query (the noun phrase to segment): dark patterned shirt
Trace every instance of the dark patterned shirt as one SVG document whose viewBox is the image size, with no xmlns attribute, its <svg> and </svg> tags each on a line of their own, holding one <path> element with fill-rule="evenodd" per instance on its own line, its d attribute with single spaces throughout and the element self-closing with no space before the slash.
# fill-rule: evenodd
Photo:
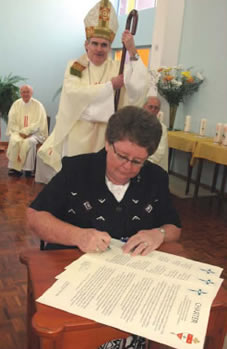
<svg viewBox="0 0 227 349">
<path fill-rule="evenodd" d="M 181 226 L 179 217 L 172 203 L 168 187 L 168 174 L 160 167 L 147 161 L 139 173 L 135 178 L 131 179 L 130 184 L 122 200 L 118 202 L 108 188 L 105 182 L 106 162 L 106 153 L 104 149 L 97 153 L 85 154 L 77 156 L 63 158 L 61 171 L 56 175 L 31 204 L 31 208 L 41 211 L 47 211 L 62 220 L 69 223 L 82 228 L 94 228 L 101 231 L 106 231 L 114 238 L 119 239 L 123 237 L 129 237 L 143 229 L 150 229 L 159 227 L 165 224 L 173 224 L 179 227 Z"/>
</svg>

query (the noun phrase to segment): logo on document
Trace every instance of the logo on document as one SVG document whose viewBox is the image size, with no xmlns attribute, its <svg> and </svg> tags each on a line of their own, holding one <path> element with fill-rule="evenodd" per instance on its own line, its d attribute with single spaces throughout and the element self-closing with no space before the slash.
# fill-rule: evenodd
<svg viewBox="0 0 227 349">
<path fill-rule="evenodd" d="M 171 334 L 175 335 L 183 342 L 189 344 L 194 344 L 192 343 L 196 344 L 200 342 L 193 334 L 187 333 L 186 332 L 182 333 L 175 333 L 171 332 Z"/>
</svg>

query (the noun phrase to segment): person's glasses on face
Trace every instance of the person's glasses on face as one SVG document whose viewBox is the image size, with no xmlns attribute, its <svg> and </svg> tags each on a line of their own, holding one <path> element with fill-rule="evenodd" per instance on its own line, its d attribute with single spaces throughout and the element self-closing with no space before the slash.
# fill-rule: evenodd
<svg viewBox="0 0 227 349">
<path fill-rule="evenodd" d="M 129 162 L 133 165 L 138 167 L 142 167 L 143 166 L 145 161 L 146 161 L 146 159 L 142 161 L 142 160 L 133 159 L 131 160 L 126 156 L 122 154 L 119 153 L 116 149 L 114 143 L 110 144 L 112 145 L 114 152 L 114 153 L 118 159 L 122 164 L 128 162 Z"/>
<path fill-rule="evenodd" d="M 159 111 L 160 107 L 159 109 L 159 106 L 152 105 L 148 105 L 148 109 L 156 111 Z"/>
</svg>

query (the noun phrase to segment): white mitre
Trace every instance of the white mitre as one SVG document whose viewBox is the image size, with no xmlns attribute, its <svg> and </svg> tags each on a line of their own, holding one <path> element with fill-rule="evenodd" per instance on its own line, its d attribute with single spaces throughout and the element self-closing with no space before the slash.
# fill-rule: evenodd
<svg viewBox="0 0 227 349">
<path fill-rule="evenodd" d="M 88 13 L 84 20 L 85 27 L 86 33 L 86 38 L 88 39 L 94 37 L 98 37 L 106 39 L 112 43 L 116 34 L 118 27 L 118 21 L 117 16 L 115 10 L 113 6 L 109 0 L 102 0 L 96 4 Z"/>
</svg>

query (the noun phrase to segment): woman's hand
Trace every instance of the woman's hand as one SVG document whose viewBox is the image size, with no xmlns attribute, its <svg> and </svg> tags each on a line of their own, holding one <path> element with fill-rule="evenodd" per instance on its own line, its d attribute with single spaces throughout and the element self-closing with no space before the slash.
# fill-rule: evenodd
<svg viewBox="0 0 227 349">
<path fill-rule="evenodd" d="M 111 236 L 106 232 L 99 231 L 95 229 L 91 228 L 87 228 L 89 229 L 80 229 L 82 230 L 78 233 L 77 240 L 77 245 L 81 251 L 86 252 L 101 252 L 105 251 L 108 247 L 110 243 L 111 239 Z"/>
<path fill-rule="evenodd" d="M 153 228 L 155 229 L 146 230 L 142 230 L 137 233 L 128 239 L 127 243 L 122 247 L 124 253 L 131 253 L 132 256 L 140 255 L 144 256 L 148 254 L 154 250 L 158 249 L 160 246 L 164 241 L 164 234 L 157 228 Z"/>
</svg>

